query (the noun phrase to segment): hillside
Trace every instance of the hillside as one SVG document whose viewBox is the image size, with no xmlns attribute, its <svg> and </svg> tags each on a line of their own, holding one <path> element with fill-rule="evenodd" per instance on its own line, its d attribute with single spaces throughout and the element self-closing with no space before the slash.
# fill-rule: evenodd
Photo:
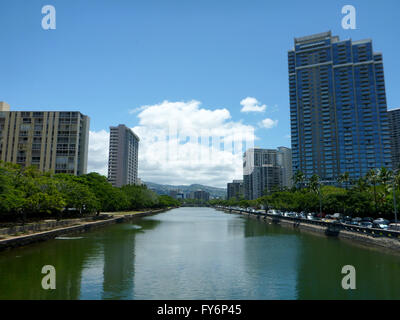
<svg viewBox="0 0 400 320">
<path fill-rule="evenodd" d="M 143 182 L 149 187 L 147 188 L 153 189 L 156 193 L 161 194 L 167 194 L 172 190 L 180 190 L 184 193 L 187 193 L 193 191 L 202 190 L 208 192 L 209 192 L 211 197 L 222 197 L 222 198 L 226 197 L 226 192 L 227 192 L 225 188 L 218 188 L 199 184 L 183 185 L 165 185 L 149 182 Z"/>
</svg>

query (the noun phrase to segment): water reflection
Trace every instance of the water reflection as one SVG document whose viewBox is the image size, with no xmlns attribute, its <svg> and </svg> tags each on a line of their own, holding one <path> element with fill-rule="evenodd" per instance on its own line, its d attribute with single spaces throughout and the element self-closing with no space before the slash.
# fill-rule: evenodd
<svg viewBox="0 0 400 320">
<path fill-rule="evenodd" d="M 297 272 L 298 276 L 297 289 L 299 299 L 400 299 L 400 260 L 399 256 L 385 254 L 373 249 L 361 249 L 357 246 L 345 242 L 337 239 L 327 238 L 321 238 L 321 241 L 316 241 L 314 237 L 300 236 L 302 242 L 299 267 Z M 344 290 L 341 285 L 342 278 L 346 275 L 341 273 L 343 265 L 351 265 L 355 267 L 356 271 L 356 290 Z"/>
<path fill-rule="evenodd" d="M 298 248 L 299 244 L 292 230 L 269 224 L 262 220 L 255 220 L 251 218 L 247 218 L 244 228 L 244 234 L 246 238 L 245 245 L 245 259 L 247 272 L 252 275 L 251 280 L 253 289 L 251 293 L 250 299 L 296 299 L 295 286 L 297 279 Z"/>
<path fill-rule="evenodd" d="M 108 232 L 102 237 L 102 241 L 104 258 L 103 286 L 102 299 L 131 299 L 134 297 L 135 251 L 135 237 L 138 232 L 154 229 L 160 222 L 156 220 L 146 220 L 141 222 L 140 226 L 136 222 L 124 224 L 122 227 L 118 225 L 114 227 L 114 232 Z"/>
<path fill-rule="evenodd" d="M 83 234 L 83 239 L 54 240 L 0 253 L 0 299 L 349 299 L 400 299 L 400 257 L 359 247 L 337 239 L 317 236 L 242 216 L 222 213 L 209 208 L 180 208 L 169 212 L 140 219 L 130 223 L 118 224 Z M 55 265 L 57 272 L 57 289 L 53 291 L 41 289 L 41 267 L 46 264 Z M 347 264 L 355 266 L 357 273 L 357 289 L 345 291 L 341 287 L 341 268 Z"/>
<path fill-rule="evenodd" d="M 32 245 L 28 247 L 15 249 L 11 251 L 1 253 L 0 258 L 0 299 L 79 299 L 81 292 L 81 276 L 85 263 L 90 256 L 97 253 L 98 245 L 90 241 L 85 241 L 84 247 L 79 243 L 83 240 L 54 240 L 44 243 Z M 43 265 L 52 265 L 56 268 L 57 285 L 56 290 L 45 290 L 41 288 L 41 281 L 44 276 L 41 272 Z"/>
</svg>

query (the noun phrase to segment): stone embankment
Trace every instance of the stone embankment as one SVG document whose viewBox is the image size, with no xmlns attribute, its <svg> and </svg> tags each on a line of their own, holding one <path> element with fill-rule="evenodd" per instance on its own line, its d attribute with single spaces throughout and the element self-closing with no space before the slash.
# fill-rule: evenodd
<svg viewBox="0 0 400 320">
<path fill-rule="evenodd" d="M 290 227 L 295 229 L 307 231 L 357 242 L 364 245 L 385 248 L 399 252 L 400 250 L 400 232 L 392 230 L 384 230 L 355 226 L 346 225 L 339 223 L 334 223 L 315 220 L 311 220 L 273 215 L 265 213 L 256 212 L 252 212 L 245 210 L 238 210 L 221 207 L 219 208 L 215 208 L 231 213 L 236 213 L 246 215 L 252 218 L 267 222 L 281 225 L 286 227 Z"/>
<path fill-rule="evenodd" d="M 31 223 L 20 226 L 14 226 L 7 228 L 0 229 L 0 251 L 16 247 L 24 246 L 33 243 L 53 239 L 60 236 L 64 236 L 70 234 L 75 234 L 85 232 L 109 225 L 129 221 L 141 217 L 155 214 L 167 211 L 168 209 L 160 209 L 158 210 L 152 210 L 134 213 L 132 214 L 102 214 L 97 216 L 78 219 L 54 220 L 47 220 L 37 223 Z"/>
</svg>

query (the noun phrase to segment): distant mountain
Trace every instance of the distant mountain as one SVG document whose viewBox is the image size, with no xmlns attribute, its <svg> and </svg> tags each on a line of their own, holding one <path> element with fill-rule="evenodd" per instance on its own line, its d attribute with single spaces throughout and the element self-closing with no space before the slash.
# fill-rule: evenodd
<svg viewBox="0 0 400 320">
<path fill-rule="evenodd" d="M 156 193 L 161 194 L 169 194 L 170 191 L 175 190 L 179 190 L 183 192 L 184 193 L 189 193 L 192 191 L 202 190 L 208 192 L 209 192 L 211 197 L 218 197 L 225 198 L 227 190 L 224 188 L 218 188 L 199 184 L 185 185 L 166 185 L 149 182 L 144 182 L 144 184 L 146 184 L 148 188 L 154 190 Z"/>
</svg>

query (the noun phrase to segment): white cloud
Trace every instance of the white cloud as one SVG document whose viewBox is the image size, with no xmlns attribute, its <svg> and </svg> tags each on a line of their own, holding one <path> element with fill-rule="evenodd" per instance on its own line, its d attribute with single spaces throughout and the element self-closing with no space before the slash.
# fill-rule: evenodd
<svg viewBox="0 0 400 320">
<path fill-rule="evenodd" d="M 164 101 L 159 104 L 140 107 L 142 111 L 138 115 L 139 125 L 131 129 L 140 137 L 139 154 L 139 176 L 141 180 L 167 184 L 186 184 L 197 183 L 220 187 L 226 187 L 226 182 L 242 177 L 242 153 L 244 149 L 240 142 L 246 141 L 246 148 L 253 147 L 255 138 L 254 133 L 254 127 L 233 121 L 229 112 L 226 108 L 213 110 L 200 107 L 200 102 L 195 100 L 186 102 L 174 102 Z M 103 163 L 103 173 L 107 166 L 106 161 L 100 162 L 103 157 L 108 159 L 103 150 L 101 155 L 94 155 L 96 147 L 91 145 L 89 155 L 94 157 L 89 159 L 90 167 L 99 169 Z M 105 145 L 106 138 L 101 132 L 91 133 L 91 142 Z"/>
<path fill-rule="evenodd" d="M 97 132 L 93 131 L 89 131 L 89 139 L 88 162 L 88 172 L 97 172 L 103 175 L 107 175 L 108 158 L 109 144 L 109 133 L 103 130 Z"/>
<path fill-rule="evenodd" d="M 265 118 L 267 119 L 262 120 L 260 124 L 261 127 L 268 129 L 275 127 L 278 125 L 278 120 L 273 120 L 269 118 Z"/>
<path fill-rule="evenodd" d="M 241 112 L 264 112 L 266 109 L 266 105 L 259 105 L 259 104 L 258 100 L 252 97 L 248 97 L 244 99 L 239 103 L 244 107 L 242 107 Z"/>
<path fill-rule="evenodd" d="M 131 114 L 134 114 L 145 109 L 147 106 L 143 106 L 139 107 L 129 110 L 130 115 Z"/>
</svg>

